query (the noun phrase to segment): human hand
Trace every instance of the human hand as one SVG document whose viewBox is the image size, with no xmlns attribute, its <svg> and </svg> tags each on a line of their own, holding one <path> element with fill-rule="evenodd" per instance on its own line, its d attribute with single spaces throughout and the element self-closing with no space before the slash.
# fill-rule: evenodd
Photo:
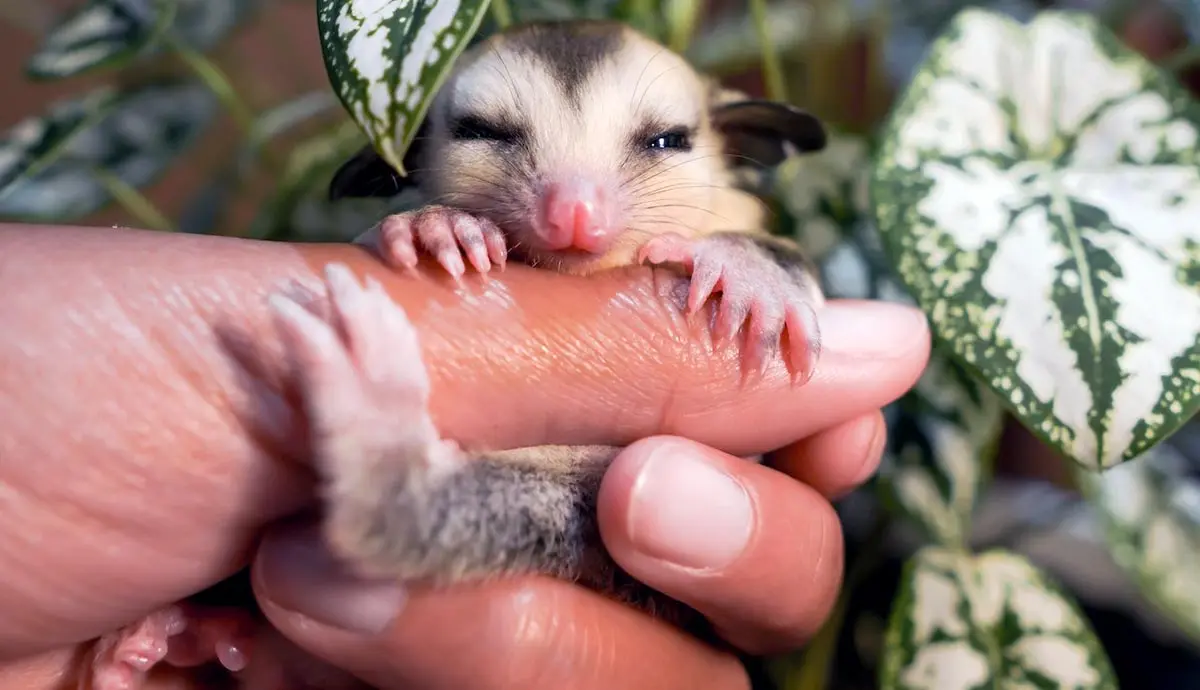
<svg viewBox="0 0 1200 690">
<path fill-rule="evenodd" d="M 903 393 L 919 374 L 929 350 L 923 319 L 909 310 L 886 305 L 833 303 L 824 318 L 825 351 L 812 382 L 792 390 L 780 376 L 742 389 L 735 353 L 705 354 L 701 326 L 685 324 L 666 308 L 647 269 L 581 280 L 512 268 L 488 293 L 462 299 L 441 283 L 394 276 L 354 247 L 286 245 L 105 230 L 0 229 L 0 323 L 21 338 L 0 338 L 0 441 L 5 514 L 17 516 L 0 535 L 0 575 L 0 660 L 0 686 L 48 687 L 80 643 L 221 579 L 244 564 L 263 526 L 312 502 L 311 477 L 299 463 L 303 423 L 291 410 L 264 296 L 288 278 L 312 278 L 326 261 L 343 261 L 383 282 L 419 326 L 433 377 L 435 418 L 447 437 L 512 446 L 536 443 L 634 443 L 612 467 L 600 501 L 604 535 L 616 559 L 634 575 L 707 613 L 733 644 L 755 652 L 793 646 L 821 625 L 841 577 L 841 531 L 825 497 L 842 492 L 871 474 L 883 443 L 878 408 Z M 383 687 L 677 686 L 702 677 L 705 687 L 741 687 L 745 681 L 734 659 L 589 592 L 562 582 L 531 578 L 437 593 L 409 593 L 400 616 L 379 636 L 335 629 L 363 627 L 330 614 L 331 593 L 353 596 L 353 588 L 320 590 L 322 576 L 336 582 L 302 525 L 287 525 L 269 535 L 255 563 L 255 584 L 269 619 L 299 645 Z M 686 507 L 688 483 L 666 484 L 673 498 L 648 498 L 659 482 L 643 480 L 655 449 L 671 453 L 667 468 L 700 462 L 721 467 L 744 487 L 752 505 L 750 545 L 724 567 L 702 571 L 672 565 L 651 547 L 654 524 L 670 527 L 671 506 Z M 778 465 L 805 484 L 697 443 L 748 456 L 800 440 L 778 456 Z M 258 371 L 227 355 L 230 343 L 251 346 L 262 355 Z M 657 506 L 648 529 L 637 516 L 645 504 Z M 479 409 L 494 412 L 488 424 L 480 424 Z M 672 433 L 697 440 L 646 438 Z"/>
</svg>

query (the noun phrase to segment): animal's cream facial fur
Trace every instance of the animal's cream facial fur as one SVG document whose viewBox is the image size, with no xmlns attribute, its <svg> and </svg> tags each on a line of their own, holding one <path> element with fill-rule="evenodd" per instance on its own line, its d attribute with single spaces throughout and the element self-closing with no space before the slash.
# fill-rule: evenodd
<svg viewBox="0 0 1200 690">
<path fill-rule="evenodd" d="M 513 33 L 494 36 L 463 57 L 431 107 L 425 160 L 426 188 L 432 201 L 466 208 L 488 216 L 506 231 L 515 250 L 535 261 L 553 261 L 561 268 L 597 268 L 629 262 L 642 242 L 663 230 L 694 234 L 743 226 L 754 217 L 721 213 L 737 195 L 722 155 L 722 141 L 709 122 L 709 87 L 681 57 L 627 28 L 597 24 L 595 35 L 582 35 L 579 44 L 540 44 L 537 34 Z M 612 242 L 599 252 L 552 251 L 535 229 L 546 222 L 547 192 L 553 185 L 576 180 L 598 189 L 601 202 L 596 211 L 613 231 Z M 464 116 L 502 130 L 507 140 L 457 138 Z"/>
</svg>

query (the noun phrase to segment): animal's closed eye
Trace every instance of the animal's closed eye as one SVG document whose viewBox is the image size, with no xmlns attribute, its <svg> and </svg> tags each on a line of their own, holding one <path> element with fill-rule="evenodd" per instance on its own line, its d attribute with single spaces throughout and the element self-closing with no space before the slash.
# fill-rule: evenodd
<svg viewBox="0 0 1200 690">
<path fill-rule="evenodd" d="M 457 140 L 477 140 L 490 141 L 503 144 L 515 144 L 523 137 L 523 132 L 517 127 L 509 123 L 497 122 L 492 122 L 475 115 L 466 115 L 455 120 L 451 127 L 451 136 Z"/>
</svg>

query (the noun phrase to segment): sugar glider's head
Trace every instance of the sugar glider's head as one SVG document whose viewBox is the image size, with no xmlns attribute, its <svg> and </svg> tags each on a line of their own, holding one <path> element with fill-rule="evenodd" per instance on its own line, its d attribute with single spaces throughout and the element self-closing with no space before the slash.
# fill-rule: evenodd
<svg viewBox="0 0 1200 690">
<path fill-rule="evenodd" d="M 504 230 L 514 251 L 530 260 L 568 269 L 623 262 L 651 235 L 669 231 L 691 234 L 709 229 L 743 229 L 759 220 L 739 217 L 723 200 L 732 190 L 732 167 L 744 163 L 776 164 L 792 146 L 797 151 L 817 151 L 825 145 L 825 132 L 817 118 L 787 105 L 762 101 L 721 101 L 716 85 L 697 74 L 680 56 L 622 24 L 603 20 L 527 24 L 487 39 L 462 56 L 438 93 L 405 159 L 409 177 L 391 176 L 392 185 L 374 185 L 374 191 L 353 189 L 371 175 L 361 163 L 340 170 L 331 188 L 333 197 L 397 192 L 403 185 L 419 184 L 428 202 L 463 208 L 492 219 Z"/>
</svg>

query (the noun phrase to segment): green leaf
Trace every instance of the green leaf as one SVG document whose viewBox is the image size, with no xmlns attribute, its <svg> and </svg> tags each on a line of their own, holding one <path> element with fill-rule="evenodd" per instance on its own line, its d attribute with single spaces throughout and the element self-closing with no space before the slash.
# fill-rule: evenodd
<svg viewBox="0 0 1200 690">
<path fill-rule="evenodd" d="M 1006 551 L 993 550 L 977 555 L 936 547 L 924 547 L 906 565 L 890 618 L 881 672 L 881 687 L 885 690 L 1008 688 L 1117 689 L 1117 683 L 1109 660 L 1079 608 L 1059 586 L 1024 558 Z"/>
<path fill-rule="evenodd" d="M 128 187 L 140 188 L 156 179 L 197 138 L 217 113 L 217 101 L 204 86 L 192 82 L 155 84 L 120 93 L 104 89 L 76 101 L 64 102 L 53 107 L 47 118 L 27 120 L 8 132 L 0 148 L 23 161 L 15 166 L 18 176 L 12 175 L 6 166 L 0 180 L 11 180 L 0 192 L 0 217 L 48 222 L 76 219 L 104 206 L 111 199 L 110 188 L 94 176 L 93 170 L 102 169 Z"/>
<path fill-rule="evenodd" d="M 26 66 L 27 75 L 36 79 L 59 79 L 127 61 L 143 49 L 174 21 L 176 6 L 175 2 L 148 0 L 92 0 L 70 14 L 45 36 L 40 47 L 29 59 Z"/>
<path fill-rule="evenodd" d="M 405 174 L 402 159 L 433 98 L 458 57 L 480 25 L 488 6 L 488 0 L 317 0 L 318 20 L 322 49 L 329 78 L 341 101 L 381 155 L 398 173 Z"/>
<path fill-rule="evenodd" d="M 1195 575 L 1200 569 L 1200 421 L 1194 421 L 1138 459 L 1100 474 L 1077 472 L 1081 488 L 1099 514 L 1115 561 L 1130 573 L 1148 599 L 1194 639 L 1200 641 L 1200 582 Z"/>
<path fill-rule="evenodd" d="M 1200 227 L 1193 221 L 1200 209 L 1197 127 L 1200 107 L 1167 75 L 1124 47 L 1089 15 L 1047 11 L 1025 26 L 993 13 L 974 9 L 961 12 L 934 46 L 893 113 L 882 140 L 871 184 L 875 216 L 896 270 L 953 354 L 979 373 L 1033 432 L 1087 469 L 1107 468 L 1139 455 L 1169 435 L 1200 408 Z"/>
<path fill-rule="evenodd" d="M 169 29 L 173 30 L 187 43 L 199 49 L 207 49 L 247 15 L 254 3 L 249 0 L 91 0 L 68 15 L 44 38 L 41 47 L 28 59 L 26 71 L 34 79 L 60 79 L 122 64 L 135 58 L 143 59 L 162 52 L 151 48 L 156 39 Z"/>
<path fill-rule="evenodd" d="M 878 477 L 885 501 L 911 519 L 932 539 L 944 546 L 964 546 L 968 540 L 975 506 L 992 472 L 992 462 L 1004 421 L 1003 409 L 996 397 L 945 353 L 934 350 L 926 369 L 914 388 L 892 407 L 885 410 L 889 439 Z"/>
<path fill-rule="evenodd" d="M 52 104 L 45 115 L 28 118 L 11 127 L 0 139 L 0 200 L 18 179 L 36 174 L 49 165 L 62 153 L 65 146 L 75 135 L 91 126 L 110 111 L 118 97 L 114 89 L 100 88 L 81 97 Z"/>
<path fill-rule="evenodd" d="M 991 472 L 992 455 L 1002 429 L 1003 408 L 996 396 L 946 353 L 935 347 L 925 372 L 911 391 L 884 410 L 888 431 L 888 444 L 877 480 L 887 507 L 911 520 L 937 543 L 950 547 L 965 544 L 976 500 Z M 823 290 L 832 298 L 876 299 L 913 305 L 913 301 L 891 271 L 869 212 L 866 190 L 870 169 L 869 143 L 858 137 L 832 134 L 825 151 L 787 160 L 777 176 L 777 193 L 801 245 L 819 266 Z"/>
</svg>

